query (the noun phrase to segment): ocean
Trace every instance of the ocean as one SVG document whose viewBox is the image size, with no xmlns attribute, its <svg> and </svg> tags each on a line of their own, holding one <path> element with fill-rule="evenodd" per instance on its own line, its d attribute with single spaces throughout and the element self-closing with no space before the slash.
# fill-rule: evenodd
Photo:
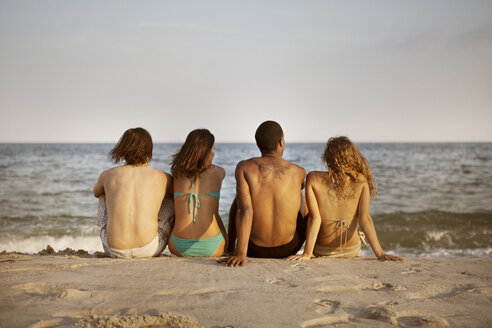
<svg viewBox="0 0 492 328">
<path fill-rule="evenodd" d="M 359 148 L 371 165 L 379 193 L 371 202 L 371 212 L 381 245 L 385 251 L 407 257 L 458 257 L 467 256 L 492 257 L 492 143 L 359 143 Z M 84 249 L 90 252 L 102 251 L 98 228 L 96 224 L 97 200 L 92 194 L 92 189 L 100 172 L 113 166 L 107 159 L 107 154 L 114 144 L 0 144 L 0 250 L 35 253 L 50 245 L 57 251 L 67 248 Z M 227 173 L 221 192 L 220 213 L 227 226 L 229 208 L 235 195 L 234 169 L 238 161 L 260 155 L 254 143 L 217 143 L 214 163 L 225 168 Z M 284 158 L 303 167 L 308 171 L 324 169 L 320 159 L 324 147 L 323 143 L 288 143 L 284 154 Z M 179 149 L 180 144 L 156 143 L 150 166 L 169 172 L 170 157 Z M 373 252 L 366 246 L 360 255 L 370 256 Z"/>
</svg>

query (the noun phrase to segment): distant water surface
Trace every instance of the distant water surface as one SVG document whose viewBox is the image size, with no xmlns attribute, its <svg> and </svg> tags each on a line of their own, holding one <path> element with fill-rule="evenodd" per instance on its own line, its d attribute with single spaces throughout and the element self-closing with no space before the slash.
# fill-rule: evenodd
<svg viewBox="0 0 492 328">
<path fill-rule="evenodd" d="M 362 143 L 357 146 L 370 162 L 379 192 L 371 204 L 371 211 L 382 246 L 385 250 L 407 256 L 492 256 L 492 143 Z M 96 223 L 97 201 L 92 194 L 92 188 L 100 172 L 113 166 L 107 159 L 107 154 L 114 144 L 0 144 L 0 250 L 27 252 L 37 252 L 49 244 L 56 249 L 73 248 L 82 248 L 92 252 L 101 250 Z M 234 169 L 239 160 L 260 155 L 254 144 L 234 144 L 218 143 L 216 147 L 215 163 L 225 168 L 227 173 L 221 192 L 220 213 L 227 225 L 228 210 L 235 195 Z M 325 144 L 319 143 L 292 143 L 287 145 L 284 158 L 301 166 L 308 170 L 324 170 L 320 158 Z M 170 157 L 179 149 L 180 144 L 155 144 L 151 166 L 169 172 Z M 362 254 L 371 255 L 372 251 L 365 249 Z"/>
</svg>

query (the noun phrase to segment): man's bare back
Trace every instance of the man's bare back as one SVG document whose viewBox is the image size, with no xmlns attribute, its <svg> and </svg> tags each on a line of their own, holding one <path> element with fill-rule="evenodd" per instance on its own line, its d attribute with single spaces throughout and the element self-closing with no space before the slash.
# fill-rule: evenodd
<svg viewBox="0 0 492 328">
<path fill-rule="evenodd" d="M 235 239 L 235 233 L 237 230 L 237 250 L 235 256 L 217 262 L 226 262 L 226 266 L 243 266 L 246 262 L 246 256 L 259 257 L 286 257 L 295 253 L 300 249 L 305 238 L 305 234 L 301 227 L 304 213 L 300 213 L 302 198 L 301 192 L 306 174 L 304 169 L 283 159 L 282 157 L 285 147 L 283 132 L 279 124 L 273 121 L 266 121 L 259 126 L 255 134 L 256 143 L 263 156 L 242 161 L 238 163 L 235 174 L 236 182 L 236 201 L 231 208 L 229 222 L 230 246 L 234 245 Z"/>
<path fill-rule="evenodd" d="M 156 236 L 158 227 L 157 216 L 165 195 L 171 194 L 172 178 L 169 174 L 144 165 L 139 166 L 123 165 L 102 172 L 94 188 L 95 197 L 105 196 L 108 215 L 107 236 L 108 246 L 117 249 L 128 249 L 141 247 L 147 244 Z"/>
<path fill-rule="evenodd" d="M 306 171 L 300 167 L 285 160 L 280 157 L 264 155 L 266 156 L 246 160 L 238 164 L 236 177 L 239 175 L 238 183 L 242 184 L 246 183 L 249 190 L 253 212 L 253 218 L 250 239 L 255 245 L 266 247 L 274 247 L 288 243 L 292 238 L 296 229 L 297 218 L 301 204 L 301 191 Z"/>
<path fill-rule="evenodd" d="M 108 158 L 117 163 L 124 161 L 125 165 L 109 169 L 101 173 L 93 189 L 95 197 L 100 198 L 98 214 L 98 223 L 101 229 L 101 241 L 105 252 L 108 256 L 125 258 L 159 256 L 167 244 L 168 233 L 171 228 L 174 211 L 171 200 L 163 207 L 162 216 L 159 212 L 165 196 L 172 194 L 172 177 L 161 171 L 149 167 L 148 164 L 152 158 L 153 145 L 152 138 L 149 132 L 142 127 L 127 129 L 118 142 L 108 154 Z"/>
</svg>

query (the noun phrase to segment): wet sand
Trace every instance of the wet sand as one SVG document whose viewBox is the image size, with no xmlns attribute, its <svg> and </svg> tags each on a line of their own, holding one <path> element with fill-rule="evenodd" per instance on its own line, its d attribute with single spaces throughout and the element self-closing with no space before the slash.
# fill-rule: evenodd
<svg viewBox="0 0 492 328">
<path fill-rule="evenodd" d="M 126 260 L 94 257 L 83 253 L 68 252 L 63 255 L 32 255 L 9 253 L 0 255 L 0 327 L 230 327 L 320 327 L 333 325 L 337 327 L 448 327 L 489 327 L 492 320 L 492 258 L 413 258 L 400 262 L 380 262 L 371 257 L 351 259 L 333 259 L 319 258 L 302 262 L 268 259 L 250 259 L 246 267 L 229 269 L 209 258 L 179 258 L 172 256 L 162 256 L 158 258 Z"/>
</svg>

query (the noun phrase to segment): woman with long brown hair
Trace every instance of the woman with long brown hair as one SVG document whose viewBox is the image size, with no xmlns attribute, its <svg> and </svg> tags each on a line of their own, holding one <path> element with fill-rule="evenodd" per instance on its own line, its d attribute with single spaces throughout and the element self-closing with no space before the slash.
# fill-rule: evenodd
<svg viewBox="0 0 492 328">
<path fill-rule="evenodd" d="M 359 225 L 366 236 L 373 251 L 378 259 L 383 260 L 402 261 L 400 257 L 384 253 L 379 243 L 373 221 L 369 212 L 370 198 L 377 193 L 370 167 L 367 161 L 354 144 L 346 136 L 329 138 L 321 159 L 328 168 L 328 172 L 316 171 L 308 173 L 306 184 L 306 197 L 309 210 L 306 244 L 303 255 L 292 255 L 288 260 L 309 259 L 314 256 L 325 256 L 342 258 L 358 257 L 361 245 L 361 241 L 358 231 Z"/>
<path fill-rule="evenodd" d="M 172 253 L 178 256 L 195 256 L 216 257 L 221 256 L 226 248 L 227 235 L 222 221 L 218 213 L 220 193 L 222 182 L 225 176 L 225 170 L 221 167 L 212 164 L 215 153 L 215 139 L 208 129 L 198 129 L 190 132 L 180 150 L 172 157 L 171 170 L 174 177 L 174 190 L 175 222 L 169 243 L 169 248 Z"/>
</svg>

